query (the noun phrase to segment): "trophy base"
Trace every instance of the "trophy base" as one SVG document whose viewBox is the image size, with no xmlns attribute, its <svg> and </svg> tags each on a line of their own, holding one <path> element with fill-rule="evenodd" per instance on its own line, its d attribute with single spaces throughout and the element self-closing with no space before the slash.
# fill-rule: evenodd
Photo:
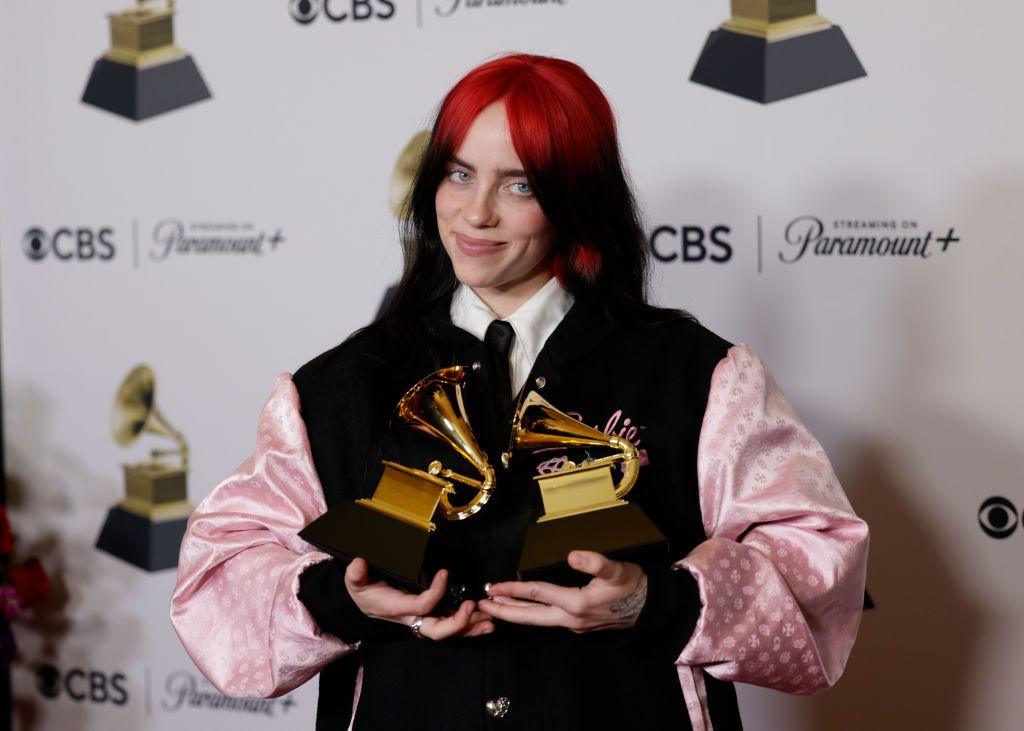
<svg viewBox="0 0 1024 731">
<path fill-rule="evenodd" d="M 385 576 L 391 583 L 414 593 L 422 591 L 430 582 L 423 583 L 426 566 L 430 532 L 355 502 L 342 501 L 333 505 L 322 515 L 299 532 L 299 537 L 325 553 L 349 561 L 356 557 L 363 557 L 373 570 Z"/>
<path fill-rule="evenodd" d="M 96 61 L 82 99 L 83 102 L 137 121 L 158 115 L 212 97 L 195 63 L 189 55 L 177 60 L 143 69 L 101 58 Z"/>
<path fill-rule="evenodd" d="M 601 553 L 612 559 L 647 565 L 665 561 L 668 555 L 666 538 L 636 504 L 625 503 L 619 506 L 531 524 L 527 530 L 519 563 L 518 575 L 521 580 L 545 581 L 566 586 L 583 586 L 593 578 L 569 567 L 566 559 L 571 550 L 587 550 Z"/>
<path fill-rule="evenodd" d="M 770 42 L 762 38 L 720 29 L 711 32 L 690 78 L 694 82 L 761 103 L 769 103 L 866 76 L 866 72 L 839 26 L 832 25 L 826 29 L 782 40 Z"/>
<path fill-rule="evenodd" d="M 164 521 L 153 521 L 116 505 L 109 510 L 96 544 L 97 548 L 149 572 L 154 572 L 177 567 L 180 544 L 187 526 L 187 517 Z"/>
</svg>

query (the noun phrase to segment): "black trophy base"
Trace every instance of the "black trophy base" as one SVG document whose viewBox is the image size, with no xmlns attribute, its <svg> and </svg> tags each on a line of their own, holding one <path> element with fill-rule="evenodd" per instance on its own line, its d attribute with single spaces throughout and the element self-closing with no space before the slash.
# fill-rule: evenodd
<svg viewBox="0 0 1024 731">
<path fill-rule="evenodd" d="M 187 518 L 156 522 L 116 506 L 110 509 L 96 544 L 97 548 L 149 572 L 154 572 L 177 567 L 180 546 L 187 524 Z"/>
<path fill-rule="evenodd" d="M 593 577 L 570 568 L 567 563 L 568 553 L 573 550 L 587 550 L 601 553 L 615 560 L 635 562 L 643 566 L 666 562 L 668 556 L 667 539 L 636 504 L 627 503 L 619 506 L 533 524 L 528 527 L 519 563 L 518 574 L 521 580 L 545 581 L 566 586 L 583 586 Z"/>
<path fill-rule="evenodd" d="M 764 39 L 720 29 L 711 32 L 692 74 L 691 81 L 761 103 L 768 103 L 866 76 L 866 72 L 839 26 L 834 25 L 824 30 L 770 43 Z"/>
<path fill-rule="evenodd" d="M 101 58 L 96 61 L 82 99 L 86 103 L 137 121 L 161 114 L 212 97 L 196 65 L 190 55 L 178 60 L 143 69 Z"/>
<path fill-rule="evenodd" d="M 371 568 L 399 587 L 417 593 L 426 587 L 427 560 L 430 532 L 355 502 L 341 501 L 331 506 L 326 513 L 307 525 L 299 534 L 302 539 L 328 554 L 349 561 L 356 557 L 364 558 Z"/>
</svg>

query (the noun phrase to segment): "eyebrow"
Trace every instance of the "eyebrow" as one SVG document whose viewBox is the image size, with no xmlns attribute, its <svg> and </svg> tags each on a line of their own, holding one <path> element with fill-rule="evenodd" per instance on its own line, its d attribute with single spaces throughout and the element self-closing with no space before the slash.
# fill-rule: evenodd
<svg viewBox="0 0 1024 731">
<path fill-rule="evenodd" d="M 498 171 L 498 176 L 503 178 L 512 177 L 527 177 L 525 171 L 521 169 L 504 169 Z M 474 166 L 453 155 L 451 158 L 451 162 L 464 167 L 475 173 L 476 169 Z"/>
</svg>

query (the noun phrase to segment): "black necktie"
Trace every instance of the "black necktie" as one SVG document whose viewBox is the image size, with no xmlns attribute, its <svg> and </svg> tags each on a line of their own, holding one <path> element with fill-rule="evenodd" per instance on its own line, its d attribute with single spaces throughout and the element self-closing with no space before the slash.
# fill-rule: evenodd
<svg viewBox="0 0 1024 731">
<path fill-rule="evenodd" d="M 511 399 L 511 380 L 509 366 L 509 355 L 514 337 L 514 331 L 511 324 L 503 320 L 495 319 L 489 325 L 485 334 L 484 342 L 488 349 L 491 357 L 495 376 L 495 402 L 498 410 L 499 418 L 503 418 L 510 405 Z"/>
</svg>

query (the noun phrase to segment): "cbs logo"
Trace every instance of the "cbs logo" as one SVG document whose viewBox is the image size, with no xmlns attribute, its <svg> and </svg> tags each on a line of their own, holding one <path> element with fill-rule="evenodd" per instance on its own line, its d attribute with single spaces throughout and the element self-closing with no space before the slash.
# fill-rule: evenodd
<svg viewBox="0 0 1024 731">
<path fill-rule="evenodd" d="M 342 22 L 347 20 L 364 21 L 373 18 L 384 20 L 390 19 L 395 13 L 394 0 L 289 0 L 289 10 L 294 20 L 299 23 L 305 25 L 313 22 L 321 13 L 328 19 L 334 22 Z"/>
<path fill-rule="evenodd" d="M 1006 498 L 995 496 L 984 501 L 979 509 L 978 516 L 979 525 L 986 534 L 993 538 L 1001 539 L 1009 537 L 1019 525 L 1019 514 L 1015 505 Z"/>
<path fill-rule="evenodd" d="M 64 227 L 59 228 L 50 235 L 42 228 L 32 227 L 24 235 L 22 245 L 25 254 L 31 261 L 41 261 L 50 256 L 63 261 L 111 260 L 116 252 L 113 240 L 114 230 L 109 227 L 94 229 L 83 227 L 76 228 Z"/>
<path fill-rule="evenodd" d="M 57 699 L 62 693 L 75 702 L 89 702 L 101 704 L 110 703 L 117 706 L 124 705 L 128 700 L 128 693 L 125 687 L 126 676 L 120 672 L 109 675 L 96 670 L 87 671 L 80 668 L 73 668 L 63 675 L 58 668 L 51 665 L 42 665 L 37 670 L 36 676 L 38 690 L 46 698 Z"/>
<path fill-rule="evenodd" d="M 684 263 L 700 262 L 708 259 L 716 263 L 725 263 L 732 258 L 732 247 L 724 238 L 732 231 L 728 226 L 718 225 L 705 232 L 704 228 L 699 226 L 684 226 L 676 227 L 663 225 L 656 228 L 650 236 L 651 253 L 658 261 L 667 263 L 678 260 Z"/>
</svg>

